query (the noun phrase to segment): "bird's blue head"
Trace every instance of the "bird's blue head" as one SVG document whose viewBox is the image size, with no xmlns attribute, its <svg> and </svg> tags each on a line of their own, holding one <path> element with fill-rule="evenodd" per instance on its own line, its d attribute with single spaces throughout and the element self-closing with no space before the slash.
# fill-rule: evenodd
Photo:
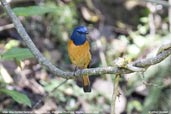
<svg viewBox="0 0 171 114">
<path fill-rule="evenodd" d="M 71 36 L 71 40 L 73 41 L 75 45 L 81 45 L 85 43 L 86 39 L 86 35 L 88 32 L 87 28 L 84 26 L 79 26 L 75 28 Z"/>
</svg>

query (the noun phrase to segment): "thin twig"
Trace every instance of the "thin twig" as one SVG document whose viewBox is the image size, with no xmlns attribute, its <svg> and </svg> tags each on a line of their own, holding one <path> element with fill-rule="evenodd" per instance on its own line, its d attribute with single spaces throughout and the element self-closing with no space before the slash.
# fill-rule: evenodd
<svg viewBox="0 0 171 114">
<path fill-rule="evenodd" d="M 151 36 L 154 37 L 156 33 L 155 19 L 155 14 L 156 10 L 155 5 L 151 3 L 147 3 L 147 6 L 150 12 L 148 17 L 149 19 L 149 31 Z"/>
<path fill-rule="evenodd" d="M 123 74 L 135 72 L 129 69 L 121 67 L 116 66 L 112 67 L 102 67 L 94 68 L 84 69 L 80 72 L 79 70 L 75 72 L 70 72 L 64 71 L 60 69 L 54 65 L 42 55 L 35 45 L 32 41 L 30 37 L 25 30 L 19 19 L 16 16 L 6 1 L 7 0 L 1 0 L 1 2 L 5 10 L 11 19 L 14 24 L 16 29 L 25 43 L 38 61 L 44 66 L 52 73 L 57 76 L 60 77 L 67 79 L 70 79 L 77 78 L 84 75 L 89 75 L 114 74 Z M 138 60 L 130 64 L 133 65 L 136 67 L 140 67 L 143 68 L 148 67 L 155 64 L 159 63 L 171 54 L 171 48 L 167 48 L 169 49 L 164 50 L 160 53 L 154 57 L 141 60 Z"/>
<path fill-rule="evenodd" d="M 37 107 L 43 100 L 44 102 L 44 98 L 45 99 L 55 92 L 57 89 L 68 81 L 68 79 L 65 80 L 55 87 L 50 93 L 51 94 L 46 94 L 40 99 L 39 100 L 33 107 L 32 109 L 38 108 Z"/>
<path fill-rule="evenodd" d="M 53 94 L 57 89 L 68 81 L 68 79 L 65 80 L 52 90 L 51 93 Z"/>
<path fill-rule="evenodd" d="M 119 86 L 120 74 L 117 74 L 114 80 L 113 87 L 113 91 L 111 105 L 111 114 L 115 114 L 115 109 L 116 99 L 119 95 Z"/>
<path fill-rule="evenodd" d="M 2 31 L 8 29 L 14 28 L 14 24 L 6 24 L 8 25 L 0 26 L 0 31 Z"/>
<path fill-rule="evenodd" d="M 100 59 L 103 67 L 104 65 L 106 68 L 107 64 L 107 60 L 106 57 L 104 53 L 105 52 L 101 50 L 102 46 L 102 42 L 99 40 L 97 40 L 96 43 L 97 47 L 100 49 L 99 54 Z M 110 80 L 111 82 L 111 78 L 110 74 L 106 74 L 105 76 L 109 82 Z"/>
</svg>

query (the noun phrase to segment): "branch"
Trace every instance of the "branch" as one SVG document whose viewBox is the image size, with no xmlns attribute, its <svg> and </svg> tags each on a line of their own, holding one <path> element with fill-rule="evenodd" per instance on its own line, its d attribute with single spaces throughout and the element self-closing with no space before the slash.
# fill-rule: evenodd
<svg viewBox="0 0 171 114">
<path fill-rule="evenodd" d="M 116 110 L 115 109 L 117 96 L 118 98 L 120 94 L 119 91 L 119 84 L 120 76 L 122 75 L 118 74 L 120 75 L 116 75 L 114 80 L 112 81 L 114 81 L 113 86 L 113 91 L 111 105 L 111 114 L 115 114 Z"/>
<path fill-rule="evenodd" d="M 1 0 L 1 3 L 14 24 L 17 31 L 18 32 L 25 43 L 30 50 L 38 61 L 40 63 L 48 69 L 53 74 L 66 79 L 71 79 L 76 78 L 83 75 L 93 75 L 110 74 L 123 74 L 135 72 L 137 72 L 133 70 L 125 67 L 113 66 L 115 67 L 102 67 L 85 69 L 76 71 L 77 72 L 72 72 L 64 71 L 58 68 L 54 65 L 42 55 L 35 45 L 32 41 L 30 37 L 27 33 L 20 21 L 11 9 L 6 0 Z M 154 57 L 141 60 L 136 61 L 128 64 L 127 66 L 132 65 L 135 67 L 146 68 L 152 65 L 159 63 L 171 54 L 171 45 L 166 48 L 168 49 L 164 49 Z"/>
</svg>

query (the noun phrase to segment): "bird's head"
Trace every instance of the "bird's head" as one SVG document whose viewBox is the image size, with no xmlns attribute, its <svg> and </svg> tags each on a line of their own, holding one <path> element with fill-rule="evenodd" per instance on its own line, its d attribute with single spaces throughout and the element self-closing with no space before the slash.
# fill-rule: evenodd
<svg viewBox="0 0 171 114">
<path fill-rule="evenodd" d="M 71 36 L 71 40 L 73 41 L 75 45 L 81 45 L 85 43 L 86 39 L 86 35 L 88 32 L 87 28 L 84 26 L 79 26 L 75 28 Z"/>
</svg>

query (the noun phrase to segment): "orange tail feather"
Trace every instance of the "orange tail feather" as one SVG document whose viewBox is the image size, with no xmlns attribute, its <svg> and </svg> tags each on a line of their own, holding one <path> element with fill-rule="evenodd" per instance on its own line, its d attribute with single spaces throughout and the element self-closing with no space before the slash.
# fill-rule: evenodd
<svg viewBox="0 0 171 114">
<path fill-rule="evenodd" d="M 91 88 L 89 78 L 86 74 L 85 77 L 84 75 L 82 79 L 83 81 L 83 88 L 84 92 L 91 92 Z"/>
</svg>

